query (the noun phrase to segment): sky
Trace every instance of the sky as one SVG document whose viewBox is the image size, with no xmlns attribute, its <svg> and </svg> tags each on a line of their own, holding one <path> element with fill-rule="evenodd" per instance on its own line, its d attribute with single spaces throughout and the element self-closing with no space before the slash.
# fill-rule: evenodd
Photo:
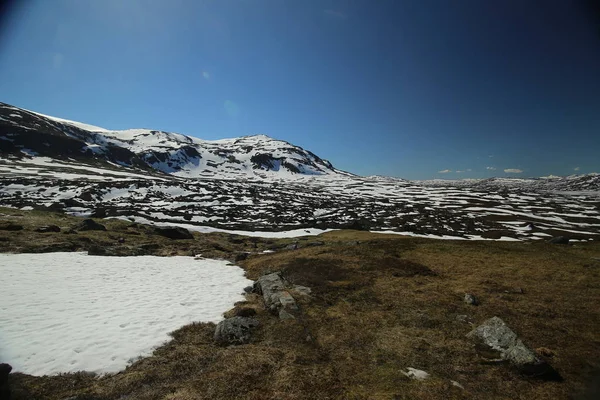
<svg viewBox="0 0 600 400">
<path fill-rule="evenodd" d="M 576 1 L 384 0 L 371 1 L 285 0 L 51 0 L 14 1 L 3 13 L 0 22 L 0 101 L 23 108 L 111 129 L 146 128 L 180 133 L 209 140 L 262 133 L 301 146 L 332 162 L 338 168 L 362 175 L 385 175 L 412 179 L 566 175 L 600 171 L 600 31 L 591 9 Z"/>
</svg>

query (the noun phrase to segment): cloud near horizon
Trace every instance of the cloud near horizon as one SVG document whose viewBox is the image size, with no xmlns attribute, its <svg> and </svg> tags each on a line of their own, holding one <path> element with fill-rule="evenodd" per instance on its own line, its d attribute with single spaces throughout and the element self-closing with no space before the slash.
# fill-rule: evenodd
<svg viewBox="0 0 600 400">
<path fill-rule="evenodd" d="M 520 169 L 512 169 L 508 168 L 510 169 L 504 169 L 504 172 L 507 173 L 514 173 L 518 174 L 524 172 Z"/>
<path fill-rule="evenodd" d="M 488 170 L 492 170 L 491 171 L 498 169 L 497 168 L 489 166 L 485 168 Z"/>
<path fill-rule="evenodd" d="M 452 170 L 446 169 L 444 170 L 438 171 L 438 173 L 442 173 L 443 174 L 452 172 Z"/>
<path fill-rule="evenodd" d="M 575 166 L 574 171 L 579 171 L 580 169 L 580 167 L 576 167 Z"/>
</svg>

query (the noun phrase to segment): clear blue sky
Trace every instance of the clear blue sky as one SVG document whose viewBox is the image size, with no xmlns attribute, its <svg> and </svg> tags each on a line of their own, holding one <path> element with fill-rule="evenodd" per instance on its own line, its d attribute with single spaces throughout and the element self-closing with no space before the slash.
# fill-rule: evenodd
<svg viewBox="0 0 600 400">
<path fill-rule="evenodd" d="M 339 168 L 363 175 L 380 174 L 413 179 L 506 176 L 505 169 L 521 170 L 520 176 L 562 175 L 600 171 L 600 34 L 592 19 L 573 1 L 389 0 L 365 1 L 287 0 L 32 0 L 15 3 L 0 24 L 0 101 L 47 114 L 113 129 L 148 128 L 177 132 L 206 139 L 213 139 L 262 133 L 297 144 L 327 159 Z"/>
</svg>

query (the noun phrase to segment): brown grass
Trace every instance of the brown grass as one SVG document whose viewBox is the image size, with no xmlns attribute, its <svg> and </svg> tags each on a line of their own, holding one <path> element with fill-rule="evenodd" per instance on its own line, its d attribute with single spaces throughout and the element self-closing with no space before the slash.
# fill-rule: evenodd
<svg viewBox="0 0 600 400">
<path fill-rule="evenodd" d="M 282 322 L 263 309 L 259 295 L 251 295 L 228 314 L 233 315 L 243 309 L 254 309 L 261 324 L 250 344 L 236 347 L 218 347 L 211 341 L 215 325 L 199 323 L 186 326 L 174 332 L 172 341 L 118 374 L 97 378 L 84 374 L 68 374 L 56 377 L 33 377 L 14 373 L 10 381 L 17 392 L 16 399 L 59 399 L 84 394 L 100 399 L 570 399 L 583 392 L 600 370 L 600 263 L 600 244 L 593 243 L 564 246 L 541 243 L 441 241 L 337 230 L 308 240 L 323 240 L 326 245 L 268 254 L 254 254 L 241 263 L 252 280 L 266 272 L 279 271 L 292 283 L 312 287 L 313 297 L 298 296 L 302 315 L 298 320 Z M 531 348 L 536 348 L 564 378 L 563 383 L 527 379 L 505 365 L 489 365 L 482 363 L 472 344 L 464 337 L 475 325 L 492 316 L 500 316 Z M 212 242 L 235 251 L 256 246 L 260 249 L 285 245 L 289 240 L 231 242 L 229 235 L 197 236 L 187 247 L 210 247 Z M 409 380 L 400 372 L 407 367 L 423 369 L 433 377 L 423 382 Z M 473 293 L 481 300 L 481 306 L 469 306 L 462 301 L 465 292 Z M 183 251 L 184 247 L 156 239 L 164 252 Z M 11 232 L 11 242 L 18 242 L 14 237 L 25 233 Z M 458 381 L 465 389 L 454 387 L 450 380 Z M 467 315 L 467 322 L 457 320 L 457 315 Z M 150 240 L 142 234 L 140 240 Z"/>
</svg>

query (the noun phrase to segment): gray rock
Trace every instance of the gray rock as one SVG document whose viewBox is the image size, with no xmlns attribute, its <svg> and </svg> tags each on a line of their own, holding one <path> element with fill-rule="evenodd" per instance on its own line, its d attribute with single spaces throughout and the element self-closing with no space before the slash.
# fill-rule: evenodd
<svg viewBox="0 0 600 400">
<path fill-rule="evenodd" d="M 245 293 L 252 293 L 254 291 L 254 287 L 252 286 L 248 286 L 243 289 Z"/>
<path fill-rule="evenodd" d="M 0 400 L 8 400 L 11 398 L 11 394 L 10 389 L 8 385 L 8 378 L 12 368 L 9 364 L 1 363 L 0 366 Z"/>
<path fill-rule="evenodd" d="M 154 230 L 156 234 L 172 239 L 178 240 L 179 239 L 193 239 L 193 235 L 187 229 L 179 227 L 156 227 Z"/>
<path fill-rule="evenodd" d="M 294 285 L 293 289 L 301 294 L 305 295 L 309 295 L 313 292 L 312 291 L 309 287 L 297 285 Z"/>
<path fill-rule="evenodd" d="M 487 320 L 479 326 L 466 335 L 467 337 L 475 340 L 486 348 L 496 353 L 501 360 L 508 361 L 520 371 L 528 375 L 539 376 L 545 376 L 554 380 L 558 374 L 543 360 L 532 350 L 524 344 L 510 328 L 499 317 L 494 317 Z"/>
<path fill-rule="evenodd" d="M 568 245 L 569 243 L 569 238 L 564 236 L 556 236 L 558 237 L 554 237 L 549 240 L 548 239 L 548 243 L 555 244 L 561 244 Z"/>
<path fill-rule="evenodd" d="M 220 322 L 215 329 L 214 340 L 221 345 L 237 345 L 249 343 L 251 338 L 251 331 L 259 325 L 259 323 L 256 319 L 236 316 L 236 317 L 226 319 Z"/>
<path fill-rule="evenodd" d="M 464 300 L 465 303 L 476 306 L 480 304 L 478 299 L 474 295 L 469 293 L 465 293 Z"/>
<path fill-rule="evenodd" d="M 89 231 L 91 230 L 106 231 L 106 227 L 103 225 L 98 223 L 92 219 L 84 219 L 80 224 L 75 227 L 76 230 L 81 231 Z"/>
<path fill-rule="evenodd" d="M 298 243 L 293 243 L 291 244 L 286 246 L 285 249 L 288 250 L 297 250 L 298 248 Z"/>
<path fill-rule="evenodd" d="M 461 322 L 468 322 L 469 318 L 468 315 L 462 314 L 460 315 L 458 315 L 455 317 L 456 321 Z"/>
<path fill-rule="evenodd" d="M 279 319 L 282 320 L 290 320 L 295 319 L 294 315 L 293 315 L 287 311 L 283 308 L 279 310 Z"/>
<path fill-rule="evenodd" d="M 258 293 L 262 294 L 265 305 L 265 307 L 275 313 L 277 313 L 282 308 L 290 310 L 297 310 L 297 306 L 295 300 L 286 289 L 285 283 L 279 273 L 271 273 L 260 277 L 255 284 L 255 288 Z"/>
</svg>

